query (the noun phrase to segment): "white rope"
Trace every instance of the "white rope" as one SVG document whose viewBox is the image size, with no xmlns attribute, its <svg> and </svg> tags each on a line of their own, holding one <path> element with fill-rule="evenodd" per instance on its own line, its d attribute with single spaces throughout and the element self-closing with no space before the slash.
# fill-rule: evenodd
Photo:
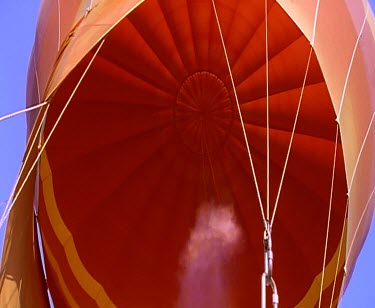
<svg viewBox="0 0 375 308">
<path fill-rule="evenodd" d="M 354 60 L 354 59 L 359 43 L 361 37 L 365 26 L 369 9 L 369 4 L 367 3 L 366 13 L 363 21 L 361 29 L 356 41 L 349 65 L 347 73 L 345 80 L 343 92 L 341 98 L 339 110 L 338 112 L 336 122 L 340 123 L 341 114 L 345 96 L 349 78 Z"/>
<path fill-rule="evenodd" d="M 313 30 L 311 42 L 311 46 L 313 47 L 315 43 L 316 32 L 317 24 L 318 15 L 320 4 L 320 0 L 318 0 L 317 3 L 315 13 L 314 19 Z"/>
<path fill-rule="evenodd" d="M 362 153 L 364 146 L 366 142 L 374 119 L 375 113 L 374 112 L 369 125 L 364 139 L 362 143 L 360 151 L 357 158 L 350 183 L 348 187 L 348 196 L 344 218 L 344 222 L 342 232 L 339 253 L 338 260 L 336 265 L 336 269 L 335 276 L 331 298 L 330 307 L 332 307 L 337 277 L 338 273 L 338 269 L 344 232 L 345 226 L 345 220 L 347 215 L 349 202 L 349 198 L 353 182 Z M 348 69 L 346 76 L 342 94 L 340 102 L 339 111 L 338 110 L 336 121 L 339 126 L 340 122 L 342 109 L 347 87 L 355 55 L 359 44 L 360 39 L 363 33 L 366 22 L 369 9 L 369 4 L 367 3 L 366 11 L 362 25 L 355 44 L 352 54 Z M 349 259 L 353 243 L 358 231 L 359 227 L 361 223 L 370 201 L 375 191 L 375 188 L 374 188 L 368 200 L 364 210 L 361 216 L 360 220 L 353 237 L 346 259 Z"/>
<path fill-rule="evenodd" d="M 365 26 L 369 9 L 369 5 L 367 3 L 366 11 L 362 25 L 355 44 L 352 55 L 350 63 L 348 69 L 344 86 L 341 98 L 339 111 L 337 117 L 337 123 L 339 123 L 340 118 L 345 95 L 349 78 L 349 77 L 354 59 L 359 43 L 361 37 Z M 375 111 L 374 111 L 366 132 L 365 136 L 360 149 L 353 172 L 352 177 L 350 183 L 348 187 L 348 197 L 350 197 L 350 193 L 353 185 L 354 180 L 362 153 L 370 132 L 375 116 Z M 365 212 L 366 212 L 370 201 L 375 191 L 375 188 L 374 188 L 369 198 L 362 214 L 360 220 L 353 237 L 350 247 L 348 251 L 347 258 L 348 259 L 351 252 L 355 237 L 356 237 L 358 230 L 364 216 Z"/>
<path fill-rule="evenodd" d="M 347 259 L 349 259 L 350 254 L 351 254 L 354 242 L 358 232 L 359 228 L 362 223 L 363 217 L 364 219 L 365 213 L 366 213 L 371 200 L 373 198 L 375 191 L 375 186 L 374 189 L 372 191 L 364 209 L 362 212 L 359 222 L 357 225 L 357 226 L 352 239 L 349 250 L 348 249 Z"/>
<path fill-rule="evenodd" d="M 33 139 L 31 143 L 28 147 L 28 151 L 26 155 L 20 170 L 14 186 L 13 187 L 12 191 L 9 198 L 7 202 L 1 218 L 0 221 L 0 229 L 6 220 L 13 205 L 12 200 L 16 190 L 18 184 L 23 173 L 24 169 L 26 165 L 29 160 L 30 155 L 38 136 L 39 132 L 40 132 L 49 107 L 49 104 L 44 112 L 43 117 L 43 118 L 39 124 L 36 131 Z"/>
<path fill-rule="evenodd" d="M 301 105 L 305 87 L 309 68 L 312 55 L 313 49 L 311 46 L 307 64 L 302 87 L 299 99 L 299 101 L 293 126 L 291 137 L 289 143 L 287 154 L 283 169 L 281 178 L 277 195 L 271 221 L 271 225 L 272 227 L 274 221 L 276 212 L 278 207 L 279 200 L 281 192 L 288 163 L 292 145 L 295 133 L 296 127 L 298 121 L 299 113 Z"/>
<path fill-rule="evenodd" d="M 300 107 L 302 100 L 303 95 L 307 77 L 307 74 L 309 69 L 314 43 L 315 45 L 315 40 L 317 24 L 318 16 L 320 5 L 320 0 L 317 0 L 317 2 L 314 19 L 312 38 L 310 44 L 311 46 L 306 69 L 303 83 L 302 87 L 298 106 L 291 137 L 288 149 L 286 160 L 284 166 L 277 196 L 271 221 L 271 228 L 272 226 L 274 221 L 277 208 L 283 183 L 288 162 L 291 148 L 294 136 L 296 126 L 299 114 Z"/>
<path fill-rule="evenodd" d="M 329 232 L 330 226 L 331 214 L 333 198 L 333 194 L 335 175 L 336 168 L 337 152 L 338 141 L 339 127 L 337 123 L 336 128 L 336 134 L 335 143 L 334 156 L 332 172 L 331 184 L 330 197 L 329 205 L 328 218 L 327 224 L 326 235 L 324 253 L 322 271 L 322 275 L 320 289 L 319 304 L 319 308 L 321 307 L 322 296 L 325 271 L 326 258 L 327 254 L 328 246 Z"/>
<path fill-rule="evenodd" d="M 60 50 L 61 42 L 61 13 L 60 0 L 57 0 L 58 17 L 58 43 L 57 41 L 58 45 L 57 48 L 58 52 Z"/>
<path fill-rule="evenodd" d="M 342 247 L 342 245 L 344 237 L 344 233 L 346 221 L 347 214 L 348 208 L 349 199 L 347 199 L 346 207 L 345 211 L 344 218 L 343 226 L 341 236 L 339 249 L 337 262 L 336 265 L 335 275 L 332 292 L 331 296 L 330 307 L 331 308 L 332 308 L 333 303 L 334 295 L 336 284 L 338 272 L 338 270 L 340 262 Z"/>
<path fill-rule="evenodd" d="M 43 103 L 30 107 L 24 109 L 16 112 L 14 112 L 10 114 L 0 117 L 0 122 L 8 119 L 15 116 L 28 112 L 33 110 L 38 109 L 49 103 L 47 102 L 43 102 Z"/>
<path fill-rule="evenodd" d="M 17 193 L 13 199 L 13 193 L 10 199 L 9 197 L 9 203 L 8 210 L 5 216 L 1 218 L 0 224 L 0 228 L 1 228 L 5 220 L 8 216 L 10 211 L 14 205 L 18 198 L 25 184 L 30 176 L 32 172 L 39 160 L 43 152 L 55 130 L 62 117 L 70 103 L 75 94 L 83 79 L 87 73 L 97 55 L 104 43 L 105 39 L 103 39 L 93 56 L 82 75 L 65 105 L 59 115 L 55 123 L 45 141 L 32 165 L 29 170 Z M 17 180 L 15 187 L 17 188 L 20 177 Z M 35 136 L 34 141 L 35 143 L 36 138 Z M 24 164 L 26 166 L 26 159 Z M 13 202 L 10 204 L 11 200 Z"/>
<path fill-rule="evenodd" d="M 249 159 L 254 180 L 256 188 L 258 199 L 262 217 L 264 222 L 266 221 L 262 202 L 256 175 L 254 166 L 250 149 L 247 138 L 246 131 L 243 120 L 239 102 L 235 86 L 233 77 L 229 60 L 227 53 L 223 36 L 218 16 L 214 0 L 212 0 L 212 3 L 218 27 L 223 48 L 230 77 L 233 89 L 240 120 L 243 133 L 248 154 Z"/>
<path fill-rule="evenodd" d="M 375 116 L 375 110 L 370 121 L 370 122 L 364 139 L 361 146 L 356 162 L 353 172 L 348 190 L 348 194 L 350 197 L 350 194 L 352 187 L 354 179 L 354 178 L 356 174 L 360 159 L 362 157 L 362 153 L 368 137 L 369 135 L 370 130 L 372 126 L 373 121 Z"/>
<path fill-rule="evenodd" d="M 265 0 L 265 41 L 266 47 L 265 45 L 266 50 L 265 55 L 266 53 L 266 92 L 267 126 L 267 138 L 266 136 L 267 142 L 267 155 L 266 153 L 267 159 L 267 208 L 266 215 L 267 221 L 269 221 L 270 211 L 270 137 L 269 114 L 269 70 L 268 37 L 268 7 L 267 0 Z"/>
</svg>

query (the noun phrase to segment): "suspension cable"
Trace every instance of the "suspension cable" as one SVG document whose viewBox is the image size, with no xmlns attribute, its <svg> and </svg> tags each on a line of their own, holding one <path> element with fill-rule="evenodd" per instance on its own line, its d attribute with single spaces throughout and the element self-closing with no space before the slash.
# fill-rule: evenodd
<svg viewBox="0 0 375 308">
<path fill-rule="evenodd" d="M 331 182 L 330 197 L 328 215 L 327 224 L 326 235 L 324 253 L 322 269 L 322 274 L 320 288 L 319 304 L 318 307 L 320 308 L 322 299 L 323 287 L 325 271 L 325 267 L 327 254 L 328 246 L 329 233 L 331 217 L 331 211 L 332 209 L 333 197 L 334 184 L 336 169 L 337 153 L 339 126 L 337 122 L 336 129 L 335 146 L 334 151 L 334 155 Z"/>
<path fill-rule="evenodd" d="M 59 115 L 55 123 L 45 141 L 43 145 L 40 149 L 37 156 L 29 170 L 16 195 L 10 197 L 7 206 L 8 210 L 2 218 L 0 222 L 0 228 L 8 216 L 10 211 L 14 205 L 18 198 L 23 188 L 31 174 L 33 170 L 37 164 L 43 152 L 54 132 L 57 126 L 66 110 L 73 98 L 76 92 L 87 73 L 93 62 L 99 52 L 105 41 L 105 39 L 103 39 L 90 61 L 78 82 L 74 89 L 65 105 Z M 19 183 L 21 176 L 19 176 L 16 182 L 15 187 L 17 187 Z M 24 164 L 26 166 L 26 160 Z"/>
<path fill-rule="evenodd" d="M 307 75 L 309 68 L 312 54 L 315 41 L 317 25 L 318 16 L 320 5 L 320 0 L 317 0 L 316 8 L 315 10 L 313 27 L 312 38 L 310 44 L 311 46 L 309 55 L 306 69 L 302 87 L 300 96 L 297 110 L 293 128 L 291 137 L 288 149 L 287 155 L 282 174 L 276 199 L 272 217 L 271 222 L 271 226 L 273 225 L 277 208 L 284 179 L 285 173 L 289 158 L 291 148 L 294 136 L 296 126 L 298 118 L 303 95 L 307 77 Z"/>
<path fill-rule="evenodd" d="M 316 32 L 317 24 L 318 14 L 320 6 L 320 0 L 317 0 L 317 2 L 314 18 L 313 30 L 311 42 L 311 46 L 313 47 L 315 43 Z"/>
<path fill-rule="evenodd" d="M 267 159 L 267 189 L 267 199 L 267 203 L 266 207 L 267 207 L 266 215 L 267 221 L 269 221 L 270 211 L 270 136 L 269 113 L 269 57 L 268 34 L 268 5 L 267 0 L 265 0 L 265 43 L 266 65 L 266 101 L 267 125 L 266 123 L 267 129 L 267 135 L 266 139 L 267 147 L 267 155 L 266 153 Z"/>
<path fill-rule="evenodd" d="M 277 209 L 282 188 L 286 172 L 286 170 L 289 160 L 292 145 L 294 138 L 296 127 L 298 121 L 300 109 L 306 83 L 308 72 L 310 65 L 313 49 L 311 46 L 308 58 L 307 65 L 305 72 L 303 83 L 301 90 L 300 96 L 295 118 L 292 131 L 291 137 L 289 142 L 287 154 L 284 165 L 280 182 L 276 199 L 272 217 L 271 222 L 271 227 L 273 225 Z"/>
<path fill-rule="evenodd" d="M 343 242 L 344 238 L 344 234 L 347 216 L 349 199 L 347 199 L 344 217 L 343 225 L 341 235 L 339 250 L 338 257 L 336 265 L 334 280 L 333 286 L 330 303 L 330 308 L 332 308 L 335 290 L 338 272 L 338 270 L 340 262 L 342 247 Z"/>
<path fill-rule="evenodd" d="M 0 117 L 0 122 L 8 119 L 21 114 L 29 112 L 34 110 L 39 109 L 44 106 L 48 104 L 48 102 L 44 102 L 39 104 L 20 110 L 4 116 Z"/>
<path fill-rule="evenodd" d="M 362 25 L 355 44 L 350 61 L 347 73 L 345 80 L 344 86 L 340 102 L 339 110 L 337 114 L 337 122 L 340 123 L 341 118 L 341 114 L 345 96 L 347 87 L 349 80 L 349 78 L 354 60 L 355 55 L 359 44 L 360 39 L 362 36 L 365 27 L 369 9 L 369 4 L 367 1 L 367 6 L 366 11 Z"/>
<path fill-rule="evenodd" d="M 367 140 L 374 119 L 375 113 L 374 111 L 371 119 L 359 152 L 350 182 L 348 188 L 348 197 L 346 207 L 342 232 L 342 238 L 341 238 L 339 255 L 336 267 L 336 269 L 333 289 L 332 291 L 331 298 L 330 307 L 332 307 L 336 281 L 338 272 L 338 267 L 339 263 L 344 230 L 345 228 L 345 221 L 348 211 L 349 202 L 350 194 L 359 162 L 360 158 L 361 158 L 363 149 Z M 350 75 L 356 52 L 365 27 L 369 9 L 369 4 L 367 3 L 366 11 L 361 28 L 355 43 L 350 61 L 348 68 L 342 93 L 339 108 L 336 119 L 337 127 L 339 127 L 341 118 L 342 110 Z M 363 218 L 369 204 L 372 198 L 375 191 L 375 187 L 371 193 L 369 198 L 363 211 L 359 222 L 356 229 L 350 246 L 347 254 L 346 259 L 349 259 L 354 241 Z M 320 306 L 321 298 L 322 294 L 320 294 L 319 308 Z"/>
<path fill-rule="evenodd" d="M 354 167 L 353 172 L 350 183 L 348 189 L 348 195 L 350 196 L 351 191 L 354 180 L 354 178 L 356 174 L 360 159 L 362 157 L 362 153 L 368 137 L 371 128 L 375 117 L 375 111 L 374 111 L 364 138 Z"/>
<path fill-rule="evenodd" d="M 258 199 L 262 217 L 264 223 L 266 220 L 263 205 L 261 198 L 257 179 L 250 149 L 249 144 L 247 138 L 245 126 L 243 120 L 239 102 L 233 77 L 229 60 L 224 40 L 219 20 L 217 11 L 216 9 L 215 0 L 212 0 L 213 9 L 215 14 L 217 24 L 220 36 L 225 57 L 228 69 L 235 98 L 238 111 L 242 129 L 248 154 L 250 164 L 255 184 Z"/>
<path fill-rule="evenodd" d="M 360 219 L 358 223 L 355 231 L 352 238 L 347 255 L 346 256 L 346 260 L 349 260 L 350 256 L 351 256 L 352 250 L 354 243 L 355 239 L 357 236 L 359 229 L 365 214 L 367 211 L 369 204 L 370 206 L 370 201 L 371 201 L 375 193 L 375 187 L 374 187 L 370 195 L 362 212 Z M 347 203 L 347 209 L 349 205 L 349 197 Z M 341 232 L 344 232 L 344 227 L 343 225 L 343 231 Z M 336 273 L 337 275 L 337 270 Z"/>
<path fill-rule="evenodd" d="M 367 211 L 369 204 L 370 206 L 370 201 L 371 201 L 374 195 L 375 191 L 375 187 L 374 187 L 363 210 L 360 218 L 359 223 L 358 223 L 355 231 L 350 245 L 349 248 L 347 256 L 347 259 L 349 259 L 349 257 L 351 254 L 354 242 L 355 239 L 359 230 L 359 228 L 361 224 L 365 214 Z"/>
<path fill-rule="evenodd" d="M 58 9 L 57 7 L 58 15 L 58 30 L 57 37 L 58 35 L 57 47 L 57 51 L 60 51 L 61 43 L 61 9 L 60 0 L 57 0 L 57 5 Z"/>
<path fill-rule="evenodd" d="M 33 140 L 32 140 L 25 157 L 17 178 L 10 195 L 8 199 L 2 215 L 0 221 L 0 230 L 8 216 L 10 211 L 12 207 L 13 206 L 12 201 L 14 195 L 18 184 L 20 180 L 27 163 L 29 161 L 31 153 L 32 150 L 40 132 L 42 128 L 44 120 L 46 116 L 50 105 L 48 105 L 44 111 L 42 120 L 40 122 L 36 130 Z"/>
<path fill-rule="evenodd" d="M 261 307 L 266 308 L 266 295 L 267 287 L 270 286 L 272 290 L 272 304 L 274 308 L 277 308 L 279 304 L 279 297 L 276 284 L 273 275 L 273 261 L 272 238 L 272 228 L 269 222 L 270 216 L 270 133 L 269 110 L 269 56 L 268 33 L 268 2 L 265 0 L 264 3 L 265 25 L 265 46 L 266 80 L 266 175 L 267 179 L 266 190 L 266 217 L 263 241 L 264 247 L 264 271 L 261 277 Z"/>
</svg>

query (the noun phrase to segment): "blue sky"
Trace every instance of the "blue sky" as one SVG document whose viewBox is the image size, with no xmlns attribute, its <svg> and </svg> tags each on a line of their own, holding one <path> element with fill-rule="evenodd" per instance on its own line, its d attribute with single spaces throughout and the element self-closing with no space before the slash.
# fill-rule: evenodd
<svg viewBox="0 0 375 308">
<path fill-rule="evenodd" d="M 28 64 L 35 33 L 35 27 L 40 5 L 40 0 L 14 0 L 0 2 L 0 27 L 2 31 L 2 38 L 0 42 L 0 117 L 15 111 L 23 109 L 25 105 L 25 92 Z M 25 117 L 21 115 L 0 123 L 0 212 L 2 213 L 15 181 L 20 167 L 26 142 L 25 132 L 26 128 Z M 358 259 L 355 271 L 340 306 L 342 308 L 359 307 L 357 308 L 374 307 L 375 299 L 375 293 L 373 289 L 375 285 L 375 268 L 374 264 L 375 252 L 375 227 L 373 224 L 364 247 Z M 5 228 L 4 225 L 0 231 L 0 241 L 1 247 Z M 375 8 L 375 0 L 369 0 L 373 8 Z"/>
</svg>

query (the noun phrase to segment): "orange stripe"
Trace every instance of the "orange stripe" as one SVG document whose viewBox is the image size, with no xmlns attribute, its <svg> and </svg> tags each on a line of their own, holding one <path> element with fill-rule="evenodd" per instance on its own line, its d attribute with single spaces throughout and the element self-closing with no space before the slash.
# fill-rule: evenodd
<svg viewBox="0 0 375 308">
<path fill-rule="evenodd" d="M 310 307 L 314 307 L 318 303 L 320 295 L 320 291 L 322 275 L 321 271 L 315 278 L 304 298 L 300 301 L 298 305 L 294 306 L 297 308 Z M 336 275 L 336 268 L 339 255 L 340 247 L 340 241 L 338 245 L 334 255 L 324 270 L 323 292 L 333 283 Z M 345 242 L 347 231 L 347 222 L 345 222 L 345 229 L 343 235 L 343 241 L 341 249 L 339 264 L 337 275 L 340 271 L 343 267 L 345 262 L 346 240 Z M 333 302 L 337 303 L 338 299 Z"/>
<path fill-rule="evenodd" d="M 75 246 L 73 237 L 63 220 L 59 212 L 54 193 L 52 174 L 46 152 L 45 150 L 41 156 L 40 173 L 42 182 L 43 194 L 45 202 L 47 215 L 54 232 L 64 249 L 69 266 L 81 287 L 97 303 L 99 307 L 116 307 L 111 300 L 100 283 L 97 282 L 86 269 L 82 262 Z"/>
<path fill-rule="evenodd" d="M 66 284 L 61 271 L 59 265 L 50 248 L 43 233 L 44 232 L 41 232 L 43 240 L 43 245 L 45 253 L 48 258 L 50 265 L 53 269 L 56 274 L 58 282 L 60 286 L 65 298 L 69 304 L 69 306 L 73 308 L 77 307 L 78 308 L 80 307 L 76 302 L 72 296 Z"/>
</svg>

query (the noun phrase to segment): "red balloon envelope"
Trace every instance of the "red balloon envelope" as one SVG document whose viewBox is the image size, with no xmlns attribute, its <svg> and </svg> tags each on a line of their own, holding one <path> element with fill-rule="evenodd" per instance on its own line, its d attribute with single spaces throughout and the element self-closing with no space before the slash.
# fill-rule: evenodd
<svg viewBox="0 0 375 308">
<path fill-rule="evenodd" d="M 373 206 L 374 179 L 373 152 L 375 89 L 372 84 L 375 74 L 374 20 L 366 2 L 347 5 L 345 1 L 248 1 L 200 0 L 178 1 L 102 1 L 43 2 L 28 80 L 28 105 L 49 102 L 37 113 L 29 114 L 29 157 L 25 170 L 30 170 L 33 159 L 38 161 L 27 181 L 10 214 L 3 258 L 1 302 L 7 305 L 33 303 L 37 307 L 47 306 L 46 291 L 48 286 L 55 307 L 254 307 L 260 305 L 260 279 L 264 269 L 264 220 L 271 222 L 274 260 L 273 278 L 277 285 L 281 305 L 287 307 L 336 306 L 348 281 L 371 221 Z M 36 219 L 39 225 L 47 282 L 45 286 L 36 233 Z"/>
</svg>

